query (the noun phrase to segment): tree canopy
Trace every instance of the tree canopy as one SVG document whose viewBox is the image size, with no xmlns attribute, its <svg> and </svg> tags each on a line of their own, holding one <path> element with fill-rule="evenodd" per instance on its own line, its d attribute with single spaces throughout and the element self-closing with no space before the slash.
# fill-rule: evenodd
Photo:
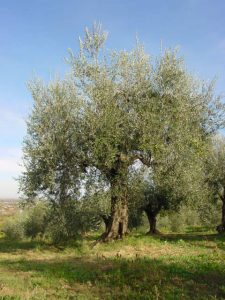
<svg viewBox="0 0 225 300">
<path fill-rule="evenodd" d="M 120 237 L 127 233 L 128 226 L 129 176 L 130 168 L 138 160 L 152 169 L 156 186 L 165 185 L 165 178 L 171 186 L 168 178 L 182 182 L 179 187 L 184 190 L 186 179 L 190 177 L 191 163 L 203 155 L 205 140 L 221 126 L 223 112 L 220 98 L 214 97 L 213 84 L 205 84 L 196 79 L 188 73 L 183 61 L 178 55 L 176 50 L 167 50 L 155 60 L 145 53 L 144 47 L 138 41 L 133 51 L 106 50 L 107 33 L 102 30 L 101 26 L 95 24 L 92 30 L 86 29 L 84 39 L 80 39 L 80 52 L 75 55 L 70 49 L 68 61 L 71 67 L 71 71 L 64 80 L 58 79 L 46 84 L 36 79 L 29 85 L 35 104 L 27 123 L 28 130 L 24 145 L 24 159 L 25 171 L 21 177 L 21 189 L 29 199 L 41 194 L 63 210 L 70 201 L 80 201 L 85 177 L 94 175 L 105 182 L 110 192 L 111 204 L 110 221 L 102 239 L 108 240 Z M 178 184 L 176 190 L 179 194 Z"/>
</svg>

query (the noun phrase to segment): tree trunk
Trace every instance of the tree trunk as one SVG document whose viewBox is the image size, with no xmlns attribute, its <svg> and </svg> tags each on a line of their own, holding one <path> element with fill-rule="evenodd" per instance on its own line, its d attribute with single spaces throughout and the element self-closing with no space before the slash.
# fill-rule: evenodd
<svg viewBox="0 0 225 300">
<path fill-rule="evenodd" d="M 151 210 L 150 207 L 147 207 L 145 210 L 145 212 L 148 218 L 150 228 L 148 234 L 154 235 L 152 234 L 158 234 L 159 232 L 156 228 L 157 219 L 156 219 L 158 212 Z"/>
<path fill-rule="evenodd" d="M 121 238 L 128 232 L 128 209 L 127 202 L 125 199 L 121 198 L 117 198 L 112 200 L 111 216 L 110 221 L 107 227 L 106 226 L 106 231 L 103 235 L 103 239 L 104 241 L 108 241 Z"/>
<path fill-rule="evenodd" d="M 222 200 L 222 211 L 221 224 L 216 227 L 216 228 L 218 232 L 219 233 L 221 233 L 225 232 L 225 191 L 224 194 L 221 200 Z"/>
<path fill-rule="evenodd" d="M 110 183 L 111 201 L 111 210 L 109 220 L 109 222 L 106 227 L 106 231 L 104 233 L 101 238 L 102 241 L 108 241 L 121 238 L 128 232 L 128 169 L 130 162 L 126 155 L 121 153 L 117 155 L 114 166 L 105 172 L 106 176 Z"/>
<path fill-rule="evenodd" d="M 124 187 L 124 182 L 118 182 L 114 181 L 111 185 L 111 213 L 110 215 L 109 222 L 106 227 L 106 230 L 102 237 L 103 241 L 108 241 L 121 238 L 128 232 L 128 209 L 127 194 L 127 190 L 125 186 Z"/>
<path fill-rule="evenodd" d="M 150 227 L 149 233 L 152 234 L 156 234 L 157 233 L 156 230 L 156 217 L 154 216 L 153 215 L 151 219 L 149 219 Z"/>
<path fill-rule="evenodd" d="M 102 215 L 102 218 L 105 225 L 105 232 L 107 232 L 109 228 L 110 222 L 110 218 L 111 220 L 110 216 L 104 215 Z"/>
</svg>

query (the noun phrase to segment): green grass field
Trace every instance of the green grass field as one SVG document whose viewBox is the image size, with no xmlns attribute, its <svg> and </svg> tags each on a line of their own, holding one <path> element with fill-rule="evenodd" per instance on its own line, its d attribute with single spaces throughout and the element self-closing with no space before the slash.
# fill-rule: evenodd
<svg viewBox="0 0 225 300">
<path fill-rule="evenodd" d="M 136 232 L 127 237 L 122 241 L 117 241 L 110 244 L 98 244 L 92 248 L 96 236 L 91 235 L 86 237 L 83 241 L 65 246 L 56 247 L 40 242 L 29 241 L 19 242 L 6 241 L 1 237 L 0 242 L 0 300 L 17 299 L 111 299 L 225 299 L 225 236 L 220 236 L 213 234 L 196 233 L 167 235 L 153 237 L 147 236 L 140 232 Z"/>
</svg>

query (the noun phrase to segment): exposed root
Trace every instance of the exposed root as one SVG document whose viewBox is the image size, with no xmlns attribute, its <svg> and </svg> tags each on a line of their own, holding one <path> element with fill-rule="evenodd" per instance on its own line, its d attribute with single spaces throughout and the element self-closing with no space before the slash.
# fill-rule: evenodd
<svg viewBox="0 0 225 300">
<path fill-rule="evenodd" d="M 111 232 L 104 232 L 97 240 L 92 243 L 91 247 L 93 248 L 98 244 L 103 243 L 107 243 L 112 242 L 118 240 L 122 240 L 124 236 L 127 236 L 129 232 L 123 234 L 122 236 L 118 234 L 117 236 L 113 236 Z"/>
</svg>

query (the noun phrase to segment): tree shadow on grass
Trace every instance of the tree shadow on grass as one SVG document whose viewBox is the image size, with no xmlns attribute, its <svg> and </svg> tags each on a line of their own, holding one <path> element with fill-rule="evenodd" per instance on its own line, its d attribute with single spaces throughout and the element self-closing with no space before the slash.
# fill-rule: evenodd
<svg viewBox="0 0 225 300">
<path fill-rule="evenodd" d="M 13 241 L 1 238 L 0 241 L 0 253 L 10 253 L 15 252 L 21 250 L 30 250 L 35 249 L 38 247 L 47 247 L 47 244 L 43 242 L 39 241 Z"/>
<path fill-rule="evenodd" d="M 79 254 L 79 251 L 82 252 L 82 241 L 80 240 L 75 240 L 58 244 L 56 244 L 50 243 L 44 240 L 31 240 L 13 241 L 1 238 L 0 241 L 0 253 L 8 253 L 6 254 L 20 252 L 24 254 L 26 251 L 33 250 L 48 250 L 52 252 L 61 252 L 68 248 L 75 249 Z"/>
<path fill-rule="evenodd" d="M 225 274 L 224 265 L 205 261 L 201 258 L 194 259 L 194 261 L 172 262 L 147 258 L 130 260 L 119 258 L 112 259 L 92 258 L 82 257 L 80 258 L 74 258 L 55 260 L 5 260 L 0 262 L 0 268 L 6 269 L 11 271 L 17 276 L 21 272 L 29 274 L 33 279 L 42 277 L 49 281 L 66 282 L 71 288 L 78 283 L 92 287 L 98 288 L 100 299 L 155 299 L 156 291 L 160 299 L 212 299 L 212 297 L 218 297 L 215 299 L 225 299 Z M 107 297 L 109 289 L 111 294 L 110 298 Z"/>
<path fill-rule="evenodd" d="M 161 241 L 175 242 L 176 243 L 180 241 L 184 241 L 189 243 L 193 245 L 199 246 L 205 248 L 213 248 L 217 247 L 218 249 L 225 250 L 225 234 L 209 234 L 195 233 L 197 234 L 191 233 L 187 233 L 189 234 L 167 234 L 155 235 L 155 238 Z M 209 243 L 207 242 L 212 242 L 214 243 Z M 201 243 L 203 242 L 204 244 Z"/>
</svg>

